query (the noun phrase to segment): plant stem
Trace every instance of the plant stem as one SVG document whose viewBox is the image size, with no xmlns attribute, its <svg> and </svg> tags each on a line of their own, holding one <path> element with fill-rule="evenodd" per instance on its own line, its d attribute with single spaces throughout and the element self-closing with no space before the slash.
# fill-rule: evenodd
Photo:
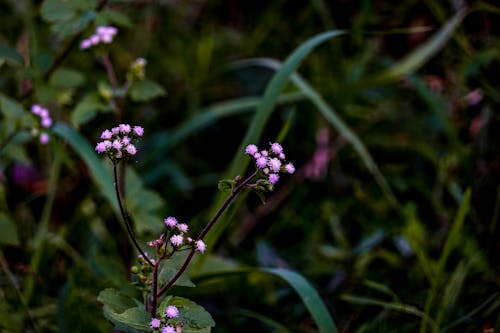
<svg viewBox="0 0 500 333">
<path fill-rule="evenodd" d="M 153 284 L 152 288 L 153 288 L 151 296 L 151 308 L 150 312 L 152 317 L 156 317 L 156 312 L 158 301 L 158 297 L 156 297 L 158 286 L 158 272 L 160 260 L 157 261 L 154 267 L 153 276 Z"/>
<path fill-rule="evenodd" d="M 257 172 L 255 172 L 247 178 L 234 189 L 221 206 L 217 211 L 210 221 L 201 232 L 196 240 L 202 240 L 215 224 L 226 209 L 229 205 L 236 197 L 242 189 L 246 187 L 251 180 L 256 176 Z M 178 271 L 164 287 L 160 291 L 156 296 L 158 298 L 162 296 L 180 277 L 184 272 L 190 263 L 196 251 L 194 246 L 190 251 L 183 264 Z"/>
<path fill-rule="evenodd" d="M 138 243 L 133 232 L 129 218 L 125 211 L 122 201 L 120 193 L 118 178 L 117 169 L 117 164 L 113 162 L 114 183 L 115 191 L 119 206 L 121 214 L 123 219 L 129 236 L 133 244 L 137 250 L 143 257 L 147 263 L 153 267 L 156 267 L 147 256 L 141 248 Z"/>
</svg>

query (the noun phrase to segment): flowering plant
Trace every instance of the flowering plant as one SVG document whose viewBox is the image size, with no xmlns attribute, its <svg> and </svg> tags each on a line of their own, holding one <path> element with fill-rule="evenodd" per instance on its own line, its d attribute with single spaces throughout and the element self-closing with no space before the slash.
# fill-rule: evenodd
<svg viewBox="0 0 500 333">
<path fill-rule="evenodd" d="M 100 293 L 99 299 L 104 305 L 104 314 L 118 327 L 125 327 L 164 333 L 181 332 L 185 329 L 189 332 L 200 329 L 208 332 L 215 324 L 209 313 L 200 306 L 184 298 L 170 295 L 162 299 L 173 285 L 194 286 L 184 274 L 196 252 L 203 253 L 207 249 L 204 239 L 223 213 L 242 190 L 250 189 L 262 196 L 263 192 L 272 191 L 279 178 L 279 174 L 284 172 L 290 174 L 295 173 L 295 166 L 290 162 L 286 163 L 285 155 L 282 146 L 278 143 L 271 143 L 269 149 L 260 151 L 256 145 L 250 143 L 244 152 L 253 158 L 255 165 L 255 171 L 245 178 L 238 176 L 231 180 L 220 181 L 219 189 L 230 190 L 229 195 L 215 214 L 200 233 L 194 238 L 188 235 L 189 227 L 186 223 L 181 223 L 173 216 L 164 217 L 163 223 L 165 228 L 158 238 L 146 244 L 156 252 L 153 257 L 143 250 L 134 233 L 131 220 L 125 209 L 121 195 L 117 168 L 120 163 L 135 155 L 137 150 L 133 142 L 143 136 L 145 130 L 140 126 L 132 126 L 128 124 L 121 124 L 116 127 L 104 130 L 101 135 L 102 141 L 98 142 L 95 148 L 97 153 L 106 155 L 113 163 L 115 192 L 128 235 L 138 253 L 138 265 L 132 266 L 131 271 L 135 276 L 134 285 L 141 291 L 144 307 L 138 306 L 140 300 L 131 301 L 129 297 L 113 289 L 106 289 Z M 182 257 L 182 264 L 177 269 L 171 265 L 173 257 L 187 250 L 187 255 Z"/>
</svg>

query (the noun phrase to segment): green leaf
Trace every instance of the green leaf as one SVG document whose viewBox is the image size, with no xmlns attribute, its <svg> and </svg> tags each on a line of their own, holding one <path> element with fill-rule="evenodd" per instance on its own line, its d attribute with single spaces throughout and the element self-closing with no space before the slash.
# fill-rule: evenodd
<svg viewBox="0 0 500 333">
<path fill-rule="evenodd" d="M 151 319 L 150 314 L 146 311 L 142 305 L 138 304 L 130 297 L 112 288 L 108 288 L 100 292 L 97 300 L 103 304 L 103 310 L 105 317 L 111 321 L 116 325 L 122 325 L 144 331 L 150 331 L 149 323 Z"/>
<path fill-rule="evenodd" d="M 136 102 L 141 102 L 148 101 L 155 98 L 166 95 L 166 92 L 162 86 L 155 82 L 150 80 L 143 80 L 141 81 L 135 81 L 132 85 L 130 89 L 130 95 L 132 100 Z"/>
<path fill-rule="evenodd" d="M 90 93 L 85 96 L 76 106 L 71 115 L 71 121 L 73 125 L 77 128 L 93 119 L 99 111 L 108 109 L 108 104 L 104 103 L 98 94 L 94 93 Z"/>
<path fill-rule="evenodd" d="M 0 213 L 0 244 L 13 245 L 19 245 L 19 239 L 17 229 L 15 223 L 4 213 Z"/>
<path fill-rule="evenodd" d="M 165 313 L 167 306 L 172 305 L 176 306 L 179 310 L 179 316 L 176 320 L 184 323 L 183 329 L 183 333 L 195 333 L 210 332 L 210 328 L 215 326 L 215 322 L 211 316 L 203 307 L 188 299 L 175 296 L 167 296 L 160 304 L 158 308 L 158 313 Z"/>
<path fill-rule="evenodd" d="M 72 19 L 65 21 L 58 21 L 52 25 L 51 30 L 58 34 L 61 38 L 65 38 L 75 34 L 82 31 L 87 28 L 94 19 L 96 14 L 94 10 L 87 10 L 76 17 Z"/>
<path fill-rule="evenodd" d="M 106 25 L 115 24 L 119 26 L 130 28 L 133 26 L 133 23 L 128 16 L 124 15 L 121 13 L 114 10 L 108 9 L 110 8 L 105 8 L 104 10 L 99 13 L 97 18 L 96 19 L 96 24 L 99 25 Z"/>
<path fill-rule="evenodd" d="M 24 108 L 21 104 L 14 100 L 2 94 L 0 94 L 0 109 L 6 119 L 13 120 L 18 120 L 22 118 L 26 115 L 26 112 Z"/>
<path fill-rule="evenodd" d="M 58 34 L 61 37 L 67 37 L 83 30 L 94 20 L 96 14 L 93 8 L 95 4 L 93 1 L 85 0 L 45 0 L 41 8 L 41 14 L 44 19 L 53 24 L 51 30 Z"/>
<path fill-rule="evenodd" d="M 50 80 L 50 84 L 58 88 L 76 88 L 82 85 L 85 81 L 85 76 L 80 72 L 73 69 L 65 68 L 60 68 L 55 71 Z"/>
<path fill-rule="evenodd" d="M 269 273 L 277 276 L 283 279 L 294 288 L 299 295 L 315 322 L 318 328 L 320 333 L 333 333 L 337 332 L 337 329 L 332 318 L 329 313 L 322 299 L 312 285 L 301 275 L 295 272 L 289 270 L 278 268 L 269 268 L 261 270 L 264 272 Z"/>
<path fill-rule="evenodd" d="M 22 55 L 15 49 L 5 44 L 0 44 L 0 60 L 4 60 L 8 62 L 12 65 L 20 66 L 24 65 L 24 59 Z"/>
<path fill-rule="evenodd" d="M 168 260 L 167 262 L 163 262 L 162 265 L 159 275 L 159 280 L 161 284 L 161 285 L 165 285 L 178 271 L 178 269 L 171 267 L 168 264 Z M 186 274 L 182 274 L 178 280 L 173 284 L 177 286 L 190 287 L 195 287 L 195 285 L 189 278 Z"/>
</svg>

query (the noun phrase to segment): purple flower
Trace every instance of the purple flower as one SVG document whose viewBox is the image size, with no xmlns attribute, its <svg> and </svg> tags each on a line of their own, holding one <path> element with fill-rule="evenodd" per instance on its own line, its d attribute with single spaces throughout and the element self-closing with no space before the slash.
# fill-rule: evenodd
<svg viewBox="0 0 500 333">
<path fill-rule="evenodd" d="M 127 124 L 120 124 L 119 127 L 119 131 L 124 134 L 126 134 L 130 133 L 131 129 L 131 126 Z"/>
<path fill-rule="evenodd" d="M 92 35 L 88 38 L 88 39 L 91 45 L 97 45 L 100 41 L 100 37 L 98 35 L 94 34 Z"/>
<path fill-rule="evenodd" d="M 165 223 L 167 227 L 174 227 L 176 226 L 178 222 L 176 218 L 174 217 L 168 216 L 170 217 L 168 217 L 164 219 L 164 223 Z"/>
<path fill-rule="evenodd" d="M 102 132 L 101 137 L 101 139 L 105 139 L 106 140 L 111 139 L 113 134 L 110 130 L 106 129 L 106 130 Z"/>
<path fill-rule="evenodd" d="M 274 185 L 278 182 L 279 178 L 279 174 L 275 173 L 271 174 L 270 174 L 268 179 L 271 184 Z"/>
<path fill-rule="evenodd" d="M 41 133 L 39 139 L 40 143 L 44 145 L 48 143 L 50 139 L 49 135 L 46 133 Z"/>
<path fill-rule="evenodd" d="M 143 127 L 139 126 L 134 126 L 134 131 L 137 136 L 142 137 L 144 133 L 144 131 Z"/>
<path fill-rule="evenodd" d="M 172 305 L 168 305 L 165 311 L 165 315 L 169 318 L 174 318 L 178 316 L 179 315 L 179 311 L 177 307 Z"/>
<path fill-rule="evenodd" d="M 184 223 L 181 223 L 176 225 L 177 229 L 183 233 L 186 233 L 188 230 L 188 225 Z"/>
<path fill-rule="evenodd" d="M 202 253 L 206 250 L 206 244 L 201 240 L 197 240 L 196 243 L 196 250 Z"/>
<path fill-rule="evenodd" d="M 256 164 L 257 168 L 261 169 L 265 167 L 266 167 L 267 163 L 267 158 L 265 157 L 260 157 L 256 160 Z"/>
<path fill-rule="evenodd" d="M 122 141 L 123 145 L 129 145 L 131 141 L 129 137 L 125 136 L 126 137 L 123 137 L 121 141 Z"/>
<path fill-rule="evenodd" d="M 290 161 L 287 165 L 286 163 L 285 169 L 289 174 L 293 174 L 295 172 L 295 168 L 293 164 Z"/>
<path fill-rule="evenodd" d="M 128 154 L 133 155 L 135 155 L 137 151 L 134 145 L 130 144 L 126 146 L 125 149 L 126 150 Z"/>
<path fill-rule="evenodd" d="M 271 146 L 271 151 L 275 154 L 279 155 L 279 154 L 283 153 L 283 149 L 281 145 L 278 143 L 272 143 Z"/>
<path fill-rule="evenodd" d="M 107 149 L 104 142 L 100 142 L 96 144 L 95 150 L 100 154 L 105 153 Z"/>
<path fill-rule="evenodd" d="M 171 244 L 178 247 L 182 245 L 183 241 L 183 236 L 179 234 L 178 235 L 174 235 L 170 238 Z"/>
<path fill-rule="evenodd" d="M 41 125 L 46 128 L 49 128 L 52 124 L 52 119 L 49 117 L 43 117 L 41 121 Z"/>
<path fill-rule="evenodd" d="M 112 134 L 114 135 L 118 135 L 120 132 L 120 128 L 118 127 L 113 127 L 111 130 Z"/>
<path fill-rule="evenodd" d="M 268 164 L 269 164 L 270 169 L 275 172 L 279 172 L 281 167 L 281 162 L 280 160 L 276 158 L 271 158 L 273 159 L 270 159 Z"/>
<path fill-rule="evenodd" d="M 168 326 L 162 328 L 161 331 L 161 333 L 176 333 L 176 332 L 175 328 L 169 325 L 166 325 Z"/>
<path fill-rule="evenodd" d="M 245 153 L 252 156 L 258 152 L 258 149 L 256 145 L 254 144 L 250 144 L 246 147 L 245 152 Z"/>
<path fill-rule="evenodd" d="M 120 150 L 122 147 L 123 146 L 121 142 L 117 139 L 115 139 L 112 144 L 113 148 L 117 149 L 115 150 Z"/>
<path fill-rule="evenodd" d="M 156 318 L 152 318 L 150 323 L 150 327 L 154 329 L 159 328 L 161 324 L 161 321 L 160 320 Z"/>
<path fill-rule="evenodd" d="M 91 46 L 93 45 L 90 39 L 84 39 L 80 44 L 80 49 L 83 50 L 87 49 Z"/>
<path fill-rule="evenodd" d="M 43 108 L 39 105 L 37 104 L 33 104 L 31 108 L 31 112 L 36 115 L 40 116 L 41 111 Z"/>
</svg>

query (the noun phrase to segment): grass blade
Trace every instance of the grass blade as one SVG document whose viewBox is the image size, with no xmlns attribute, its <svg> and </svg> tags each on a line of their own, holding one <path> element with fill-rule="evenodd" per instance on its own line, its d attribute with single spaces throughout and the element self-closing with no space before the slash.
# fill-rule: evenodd
<svg viewBox="0 0 500 333">
<path fill-rule="evenodd" d="M 415 71 L 441 50 L 452 36 L 455 30 L 467 13 L 467 9 L 461 9 L 449 20 L 441 27 L 441 29 L 422 45 L 375 78 L 371 84 L 379 84 L 385 82 L 393 81 L 412 73 Z"/>
<path fill-rule="evenodd" d="M 324 303 L 315 289 L 303 276 L 295 272 L 289 270 L 278 268 L 266 268 L 261 271 L 280 277 L 283 279 L 295 289 L 313 318 L 318 328 L 320 333 L 334 333 L 338 332 L 334 322 L 327 309 Z"/>
</svg>

